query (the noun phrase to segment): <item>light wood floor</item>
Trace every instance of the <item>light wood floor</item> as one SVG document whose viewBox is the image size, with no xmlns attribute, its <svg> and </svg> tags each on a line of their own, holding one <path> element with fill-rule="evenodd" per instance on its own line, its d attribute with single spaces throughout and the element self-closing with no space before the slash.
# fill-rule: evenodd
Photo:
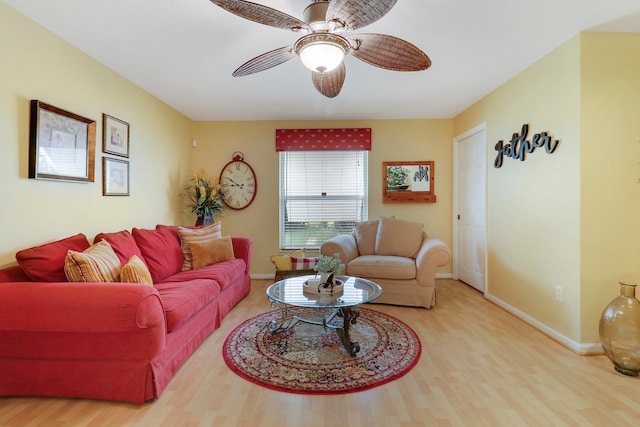
<svg viewBox="0 0 640 427">
<path fill-rule="evenodd" d="M 605 356 L 579 356 L 484 299 L 481 294 L 461 283 L 450 280 L 438 280 L 438 304 L 434 310 L 378 305 L 369 307 L 393 315 L 413 327 L 422 341 L 423 353 L 417 366 L 404 377 L 380 387 L 359 393 L 331 396 L 296 395 L 269 390 L 243 380 L 228 369 L 221 355 L 221 347 L 228 333 L 246 318 L 271 309 L 264 294 L 268 281 L 254 279 L 252 293 L 228 315 L 219 329 L 210 336 L 181 368 L 159 400 L 142 405 L 86 400 L 43 398 L 0 398 L 0 426 L 334 426 L 574 426 L 640 426 L 640 379 L 622 376 L 614 371 Z"/>
</svg>

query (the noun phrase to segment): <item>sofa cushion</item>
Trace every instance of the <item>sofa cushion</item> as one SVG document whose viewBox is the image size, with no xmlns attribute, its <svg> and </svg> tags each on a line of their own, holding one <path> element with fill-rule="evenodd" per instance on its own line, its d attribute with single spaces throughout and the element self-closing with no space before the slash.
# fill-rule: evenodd
<svg viewBox="0 0 640 427">
<path fill-rule="evenodd" d="M 381 217 L 379 222 L 375 246 L 375 255 L 388 255 L 414 258 L 419 251 L 423 235 L 423 224 L 421 223 L 407 221 L 386 217 Z"/>
<path fill-rule="evenodd" d="M 353 260 L 346 266 L 347 274 L 353 276 L 370 278 L 397 279 L 415 279 L 417 272 L 415 263 L 413 259 L 405 257 L 373 255 L 361 256 Z"/>
<path fill-rule="evenodd" d="M 133 255 L 144 261 L 142 254 L 132 234 L 127 230 L 122 230 L 122 231 L 110 233 L 100 233 L 94 237 L 94 244 L 104 239 L 110 244 L 120 261 L 121 265 L 125 265 Z"/>
<path fill-rule="evenodd" d="M 192 268 L 196 269 L 221 262 L 234 259 L 234 255 L 232 241 L 230 236 L 226 236 L 219 238 L 195 242 L 191 242 L 188 244 L 192 255 Z"/>
<path fill-rule="evenodd" d="M 119 259 L 107 241 L 102 240 L 81 252 L 69 250 L 64 262 L 64 272 L 69 282 L 118 282 L 120 279 L 121 265 Z"/>
<path fill-rule="evenodd" d="M 378 231 L 379 219 L 356 223 L 354 226 L 354 235 L 358 249 L 359 255 L 371 255 L 375 254 L 376 236 Z"/>
<path fill-rule="evenodd" d="M 132 255 L 126 264 L 122 267 L 120 281 L 126 283 L 136 283 L 148 285 L 153 285 L 153 281 L 150 272 L 142 260 L 137 255 Z"/>
<path fill-rule="evenodd" d="M 80 234 L 42 245 L 22 250 L 16 253 L 16 260 L 25 273 L 32 281 L 39 282 L 63 282 L 67 281 L 64 269 L 65 259 L 69 250 L 82 251 L 86 250 L 90 245 L 85 235 L 81 233 Z"/>
<path fill-rule="evenodd" d="M 243 259 L 237 258 L 232 260 L 226 261 L 200 268 L 196 270 L 185 270 L 163 279 L 163 283 L 175 283 L 193 280 L 201 278 L 214 280 L 223 289 L 231 284 L 239 278 L 245 277 L 246 264 Z"/>
<path fill-rule="evenodd" d="M 183 255 L 183 263 L 181 269 L 183 271 L 194 268 L 192 264 L 193 260 L 192 252 L 190 247 L 190 243 L 208 241 L 222 237 L 222 233 L 221 229 L 222 223 L 218 222 L 202 228 L 196 228 L 178 227 L 179 238 Z"/>
<path fill-rule="evenodd" d="M 177 233 L 173 232 L 167 227 L 152 229 L 144 229 L 132 228 L 132 234 L 142 254 L 144 260 L 151 274 L 154 283 L 158 283 L 167 277 L 180 271 L 183 263 L 183 257 Z"/>
<path fill-rule="evenodd" d="M 220 287 L 214 280 L 202 278 L 178 282 L 167 282 L 154 284 L 161 298 L 166 317 L 167 325 L 167 332 L 171 332 L 177 328 L 186 320 L 202 309 L 208 303 L 209 303 L 220 294 Z"/>
</svg>

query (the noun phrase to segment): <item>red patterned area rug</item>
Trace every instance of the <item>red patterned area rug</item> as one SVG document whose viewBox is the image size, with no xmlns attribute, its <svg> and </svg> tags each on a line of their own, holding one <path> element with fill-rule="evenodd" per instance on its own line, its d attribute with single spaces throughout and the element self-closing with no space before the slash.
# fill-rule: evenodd
<svg viewBox="0 0 640 427">
<path fill-rule="evenodd" d="M 401 377 L 414 367 L 421 355 L 421 344 L 416 334 L 408 325 L 387 314 L 360 307 L 360 315 L 350 330 L 351 340 L 359 343 L 360 351 L 352 357 L 343 346 L 336 331 L 322 326 L 299 322 L 292 328 L 280 334 L 273 334 L 267 329 L 270 322 L 279 318 L 280 311 L 276 310 L 253 317 L 235 328 L 227 338 L 223 347 L 223 355 L 228 367 L 245 379 L 265 387 L 285 392 L 307 394 L 335 394 L 356 392 L 376 387 Z M 319 320 L 328 317 L 330 311 L 322 313 L 320 309 L 307 309 L 291 307 L 289 313 L 306 319 Z M 330 324 L 341 324 L 342 318 L 336 316 Z"/>
</svg>

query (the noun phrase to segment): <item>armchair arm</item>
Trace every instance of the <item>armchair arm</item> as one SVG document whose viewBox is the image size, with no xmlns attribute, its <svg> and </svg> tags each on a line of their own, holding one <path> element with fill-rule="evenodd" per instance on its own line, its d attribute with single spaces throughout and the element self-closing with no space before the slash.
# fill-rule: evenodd
<svg viewBox="0 0 640 427">
<path fill-rule="evenodd" d="M 347 264 L 359 255 L 355 237 L 351 234 L 342 234 L 334 237 L 326 241 L 321 245 L 320 252 L 323 255 L 328 256 L 332 256 L 337 252 L 343 264 Z"/>
<path fill-rule="evenodd" d="M 417 280 L 419 284 L 426 284 L 431 286 L 435 286 L 435 279 L 436 269 L 441 266 L 447 265 L 451 259 L 451 254 L 449 249 L 443 241 L 435 237 L 426 237 L 423 241 L 420 249 L 416 258 Z"/>
</svg>

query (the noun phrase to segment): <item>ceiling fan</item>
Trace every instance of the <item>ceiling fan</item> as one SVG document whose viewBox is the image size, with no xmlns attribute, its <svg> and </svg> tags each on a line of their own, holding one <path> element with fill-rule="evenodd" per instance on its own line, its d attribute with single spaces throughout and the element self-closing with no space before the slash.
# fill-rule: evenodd
<svg viewBox="0 0 640 427">
<path fill-rule="evenodd" d="M 346 70 L 343 60 L 345 55 L 349 54 L 373 66 L 395 71 L 420 71 L 431 67 L 431 60 L 424 52 L 414 45 L 404 40 L 384 34 L 362 33 L 354 34 L 350 32 L 375 22 L 388 13 L 398 0 L 372 0 L 368 1 L 356 0 L 314 0 L 304 11 L 302 20 L 267 6 L 243 0 L 210 0 L 215 4 L 232 13 L 249 20 L 274 27 L 298 32 L 303 34 L 294 44 L 269 51 L 246 62 L 233 72 L 234 77 L 244 76 L 263 71 L 281 64 L 298 55 L 304 65 L 312 71 L 312 81 L 317 90 L 325 96 L 331 98 L 339 95 L 345 79 Z"/>
</svg>

